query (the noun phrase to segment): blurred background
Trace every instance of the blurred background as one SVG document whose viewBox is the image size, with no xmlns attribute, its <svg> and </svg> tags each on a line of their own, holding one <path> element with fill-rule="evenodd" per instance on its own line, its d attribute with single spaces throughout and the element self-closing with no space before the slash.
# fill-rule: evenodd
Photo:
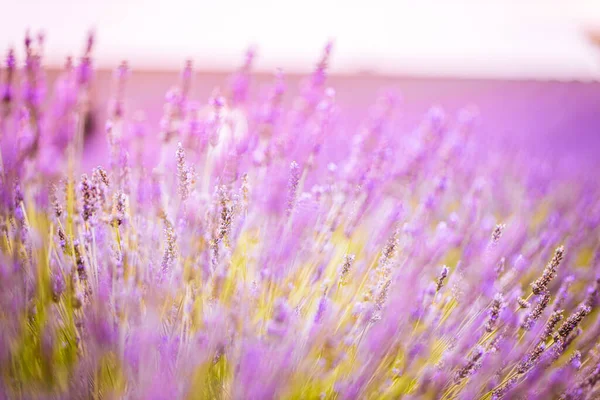
<svg viewBox="0 0 600 400">
<path fill-rule="evenodd" d="M 249 45 L 256 45 L 261 56 L 257 59 L 256 70 L 268 72 L 279 66 L 289 72 L 306 72 L 325 41 L 334 38 L 337 50 L 331 72 L 350 74 L 364 72 L 394 75 L 529 79 L 563 79 L 590 80 L 600 77 L 600 57 L 585 32 L 600 24 L 600 3 L 596 0 L 487 0 L 481 1 L 449 0 L 369 0 L 315 0 L 293 1 L 269 0 L 222 0 L 218 1 L 160 0 L 2 0 L 3 17 L 0 26 L 0 47 L 21 45 L 23 32 L 28 28 L 47 31 L 47 65 L 61 66 L 67 54 L 78 55 L 84 33 L 91 28 L 95 28 L 99 38 L 95 54 L 98 66 L 112 68 L 122 59 L 128 59 L 135 69 L 178 69 L 185 58 L 194 58 L 198 67 L 210 70 L 230 69 Z"/>
<path fill-rule="evenodd" d="M 87 31 L 94 29 L 97 39 L 93 61 L 98 69 L 97 104 L 104 104 L 110 97 L 112 72 L 122 60 L 127 60 L 132 70 L 128 107 L 130 111 L 144 110 L 149 126 L 158 128 L 165 92 L 175 83 L 186 59 L 192 59 L 196 73 L 193 94 L 200 101 L 207 100 L 214 87 L 225 84 L 228 75 L 243 65 L 246 48 L 256 48 L 254 92 L 271 80 L 276 67 L 284 70 L 292 95 L 301 74 L 312 71 L 327 40 L 334 40 L 330 85 L 336 88 L 338 101 L 348 115 L 344 120 L 350 132 L 357 123 L 354 110 L 364 110 L 383 89 L 397 90 L 403 99 L 401 124 L 408 129 L 412 128 L 431 105 L 441 105 L 451 114 L 465 105 L 476 104 L 482 117 L 478 132 L 482 139 L 533 151 L 597 159 L 600 141 L 600 0 L 489 0 L 485 1 L 319 0 L 290 1 L 272 0 L 171 1 L 149 0 L 0 0 L 0 49 L 16 48 L 18 58 L 22 59 L 22 40 L 25 30 L 46 32 L 45 61 L 51 83 L 69 55 L 78 58 L 83 51 Z M 98 109 L 101 121 L 104 109 Z"/>
</svg>

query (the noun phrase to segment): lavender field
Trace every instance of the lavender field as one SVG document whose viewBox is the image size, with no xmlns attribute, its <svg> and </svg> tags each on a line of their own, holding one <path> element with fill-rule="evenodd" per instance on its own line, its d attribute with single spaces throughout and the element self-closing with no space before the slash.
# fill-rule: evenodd
<svg viewBox="0 0 600 400">
<path fill-rule="evenodd" d="M 399 79 L 374 76 L 328 76 L 327 67 L 336 54 L 329 44 L 315 57 L 313 73 L 300 77 L 276 71 L 270 76 L 252 74 L 253 53 L 248 53 L 232 75 L 200 73 L 182 59 L 182 73 L 137 72 L 125 62 L 110 72 L 94 70 L 92 36 L 84 53 L 57 71 L 44 70 L 42 38 L 26 39 L 24 60 L 9 52 L 0 71 L 0 234 L 0 397 L 27 399 L 600 399 L 600 189 L 598 151 L 600 144 L 600 84 Z"/>
</svg>

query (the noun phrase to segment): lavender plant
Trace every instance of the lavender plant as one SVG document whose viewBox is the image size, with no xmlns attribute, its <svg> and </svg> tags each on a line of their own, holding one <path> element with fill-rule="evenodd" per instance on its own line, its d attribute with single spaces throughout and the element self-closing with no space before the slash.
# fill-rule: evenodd
<svg viewBox="0 0 600 400">
<path fill-rule="evenodd" d="M 153 165 L 144 155 L 138 119 L 126 109 L 128 65 L 118 67 L 105 132 L 109 148 L 105 164 L 90 171 L 83 168 L 85 132 L 93 98 L 93 37 L 77 65 L 70 59 L 48 100 L 43 65 L 43 38 L 26 38 L 24 63 L 19 64 L 10 50 L 2 74 L 0 194 L 0 367 L 2 396 L 10 398 L 253 399 L 455 399 L 592 399 L 600 397 L 600 320 L 598 316 L 600 253 L 600 207 L 597 182 L 567 174 L 550 174 L 538 162 L 505 152 L 489 154 L 472 136 L 476 117 L 468 108 L 453 120 L 434 107 L 413 132 L 400 132 L 393 117 L 398 102 L 391 94 L 380 97 L 355 132 L 341 131 L 335 91 L 327 86 L 327 68 L 333 47 L 327 45 L 313 73 L 304 79 L 297 98 L 286 99 L 285 76 L 279 71 L 264 98 L 251 95 L 253 50 L 224 91 L 215 91 L 204 106 L 191 98 L 192 66 L 187 62 L 179 86 L 169 91 L 159 129 L 161 156 Z"/>
</svg>

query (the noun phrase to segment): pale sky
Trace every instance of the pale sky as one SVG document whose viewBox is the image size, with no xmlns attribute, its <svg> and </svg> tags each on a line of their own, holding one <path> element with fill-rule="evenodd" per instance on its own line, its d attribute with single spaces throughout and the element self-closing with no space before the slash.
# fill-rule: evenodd
<svg viewBox="0 0 600 400">
<path fill-rule="evenodd" d="M 348 73 L 367 70 L 387 74 L 556 79 L 600 79 L 600 50 L 585 39 L 584 29 L 600 25 L 600 0 L 388 0 L 305 0 L 301 1 L 265 0 L 168 0 L 0 0 L 0 52 L 12 45 L 21 48 L 24 31 L 29 27 L 34 32 L 43 28 L 47 37 L 47 65 L 62 65 L 67 55 L 80 55 L 88 28 L 95 28 L 98 39 L 96 53 L 97 65 L 114 68 L 121 59 L 128 59 L 134 69 L 180 68 L 186 58 L 192 58 L 198 69 L 231 69 L 240 64 L 245 48 L 252 44 L 258 47 L 257 69 L 269 72 L 278 66 L 288 71 L 303 72 L 311 68 L 327 39 L 335 39 L 332 71 Z"/>
</svg>

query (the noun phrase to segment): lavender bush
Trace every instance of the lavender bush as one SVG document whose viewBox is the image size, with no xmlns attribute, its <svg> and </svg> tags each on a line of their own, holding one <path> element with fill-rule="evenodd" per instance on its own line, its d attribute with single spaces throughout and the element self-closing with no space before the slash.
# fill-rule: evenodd
<svg viewBox="0 0 600 400">
<path fill-rule="evenodd" d="M 327 45 L 313 73 L 304 80 L 296 99 L 287 99 L 284 75 L 277 73 L 266 96 L 249 96 L 253 52 L 221 92 L 216 91 L 204 105 L 191 99 L 192 65 L 186 64 L 179 86 L 168 92 L 159 130 L 161 154 L 157 161 L 146 156 L 147 133 L 126 106 L 128 64 L 118 67 L 105 132 L 109 147 L 105 165 L 84 171 L 81 160 L 96 149 L 84 147 L 94 100 L 93 37 L 78 62 L 68 61 L 53 90 L 48 92 L 42 62 L 43 37 L 26 38 L 23 64 L 10 51 L 2 73 L 0 207 L 0 364 L 2 393 L 6 398 L 257 399 L 422 399 L 591 399 L 600 398 L 600 321 L 598 311 L 600 255 L 598 181 L 583 174 L 557 172 L 543 163 L 506 152 L 488 152 L 472 138 L 477 115 L 469 108 L 453 119 L 434 107 L 413 132 L 399 132 L 392 117 L 398 100 L 384 94 L 365 115 L 365 123 L 351 132 L 341 130 L 334 89 L 327 87 L 326 72 L 332 46 Z"/>
</svg>

